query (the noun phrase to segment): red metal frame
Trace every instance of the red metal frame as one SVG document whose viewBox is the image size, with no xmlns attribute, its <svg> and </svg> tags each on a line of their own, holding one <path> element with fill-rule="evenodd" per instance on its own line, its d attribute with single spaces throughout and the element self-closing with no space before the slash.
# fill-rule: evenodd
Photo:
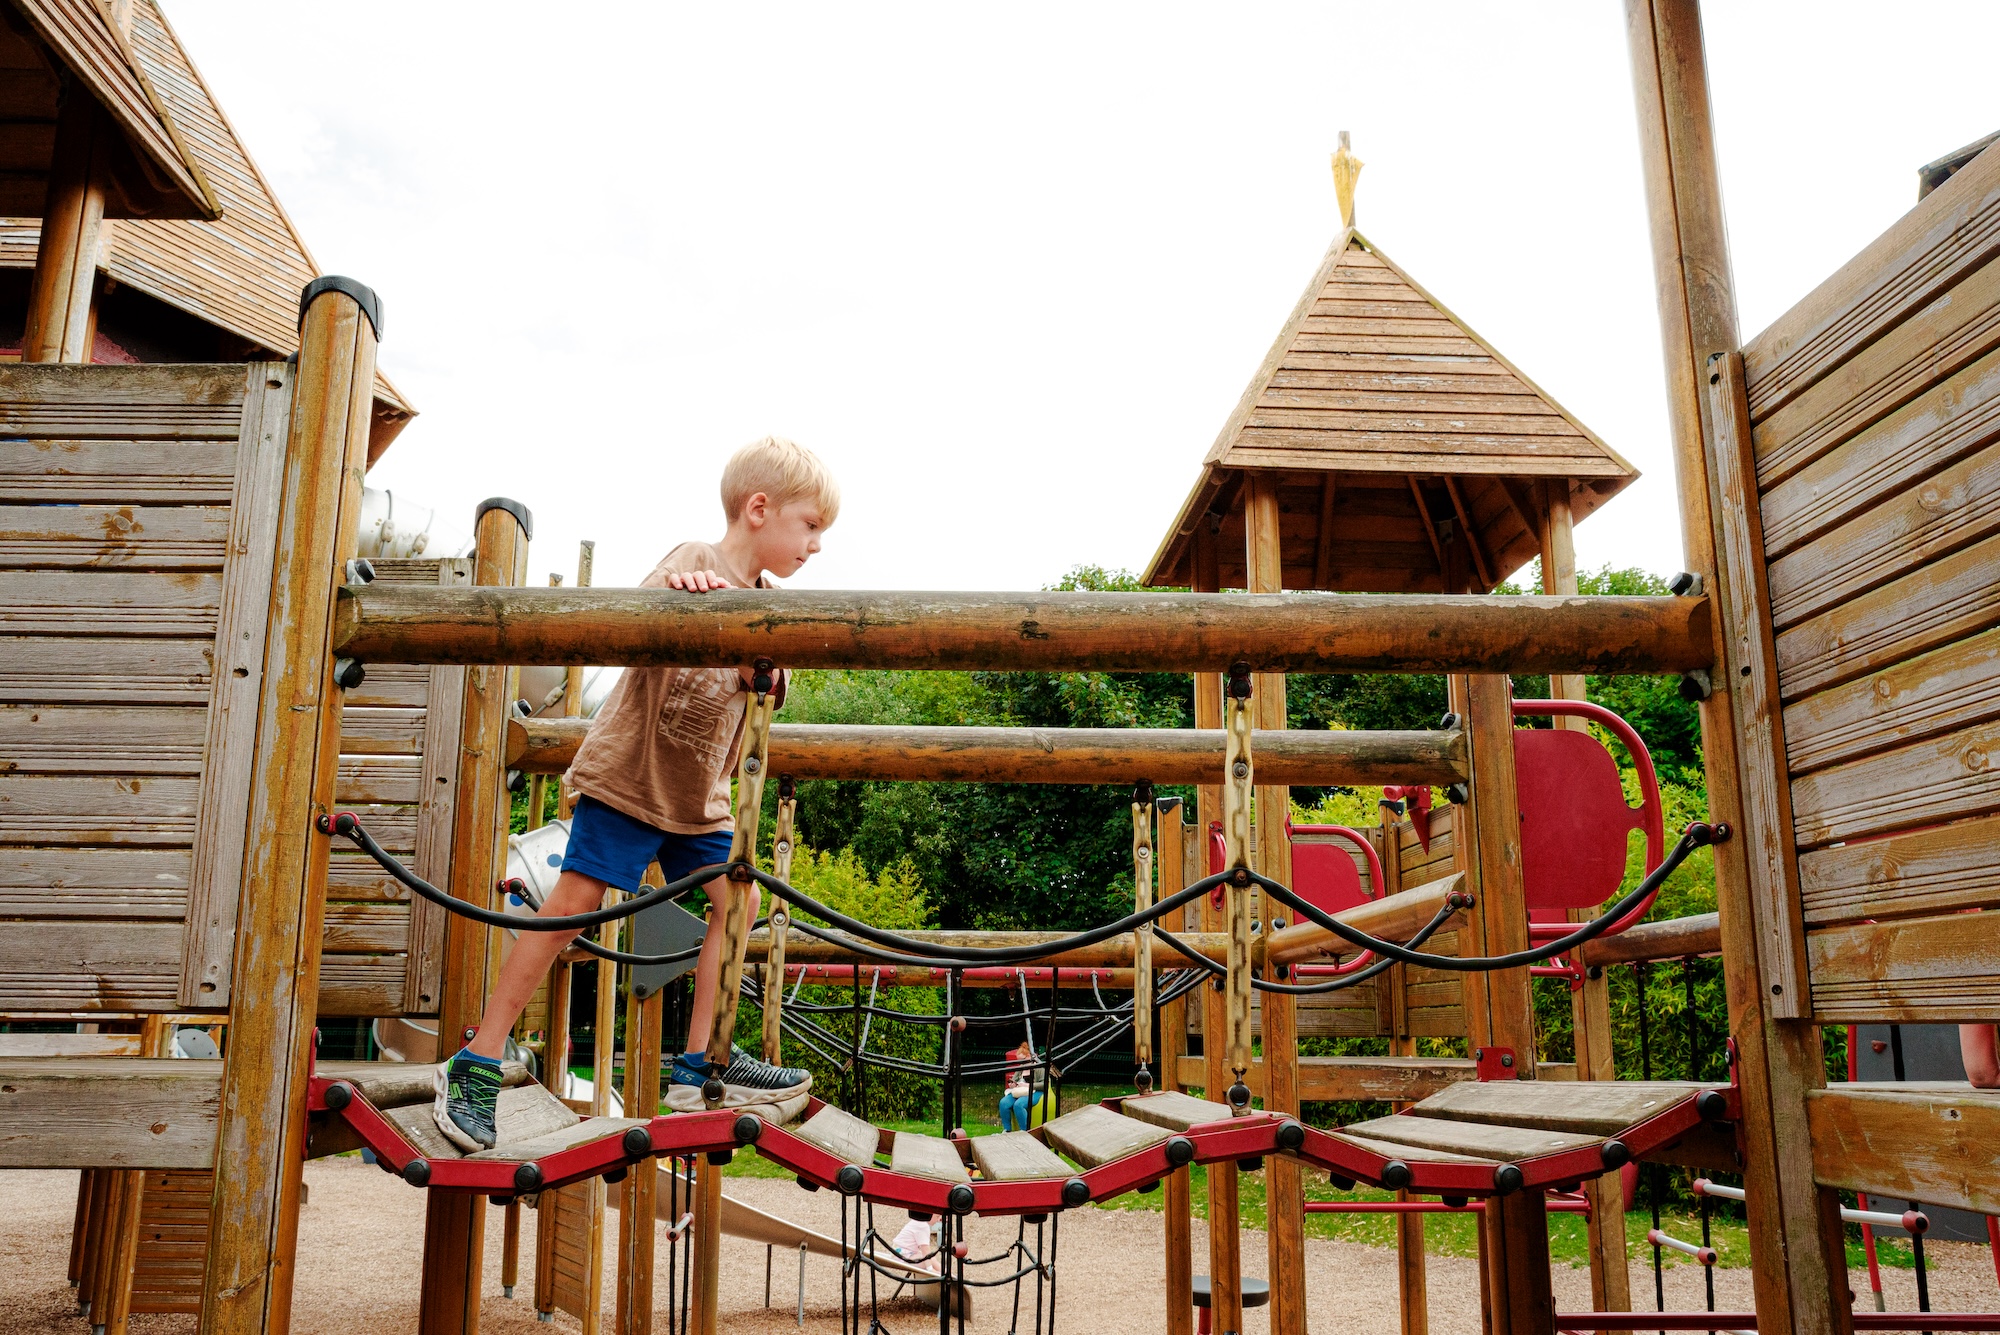
<svg viewBox="0 0 2000 1335">
<path fill-rule="evenodd" d="M 1557 1314 L 1555 1328 L 1565 1333 L 1607 1330 L 1626 1331 L 1670 1330 L 1679 1331 L 1750 1330 L 1759 1328 L 1755 1312 L 1605 1312 Z M 1856 1330 L 1913 1331 L 2000 1331 L 2000 1313 L 1876 1312 L 1855 1309 L 1850 1315 Z"/>
</svg>

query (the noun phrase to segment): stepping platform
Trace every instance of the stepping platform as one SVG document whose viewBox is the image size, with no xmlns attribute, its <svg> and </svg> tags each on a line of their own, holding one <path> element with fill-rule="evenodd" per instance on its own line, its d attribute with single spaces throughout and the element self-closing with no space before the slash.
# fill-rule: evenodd
<svg viewBox="0 0 2000 1335">
<path fill-rule="evenodd" d="M 1029 1131 L 1011 1131 L 995 1135 L 972 1138 L 970 1144 L 973 1161 L 987 1181 L 1026 1181 L 1063 1178 L 1070 1172 L 1069 1166 Z"/>
<path fill-rule="evenodd" d="M 1178 1091 L 1164 1091 L 1156 1094 L 1130 1097 L 1123 1100 L 1119 1110 L 1123 1116 L 1174 1132 L 1187 1131 L 1194 1126 L 1230 1120 L 1233 1111 L 1226 1105 L 1202 1100 Z"/>
<path fill-rule="evenodd" d="M 373 1150 L 380 1165 L 417 1186 L 509 1196 L 621 1171 L 645 1157 L 731 1151 L 753 1135 L 740 1134 L 741 1109 L 640 1119 L 582 1117 L 513 1063 L 506 1067 L 496 1109 L 497 1145 L 468 1155 L 443 1136 L 433 1119 L 434 1066 L 397 1063 L 322 1063 L 316 1068 L 310 1096 L 315 1154 L 361 1145 Z"/>
<path fill-rule="evenodd" d="M 1482 1197 L 1521 1189 L 1565 1186 L 1615 1170 L 1632 1159 L 1671 1152 L 1683 1143 L 1713 1143 L 1737 1115 L 1733 1089 L 1689 1082 L 1489 1081 L 1457 1083 L 1440 1090 L 1397 1115 L 1356 1123 L 1329 1134 L 1305 1127 L 1297 1154 L 1340 1177 L 1429 1194 Z"/>
<path fill-rule="evenodd" d="M 894 1135 L 890 1165 L 892 1172 L 950 1183 L 970 1183 L 970 1174 L 954 1143 L 941 1138 L 897 1131 Z"/>
<path fill-rule="evenodd" d="M 1046 1143 L 1085 1168 L 1095 1168 L 1165 1142 L 1172 1135 L 1168 1130 L 1118 1113 L 1101 1105 L 1088 1105 L 1050 1120 L 1041 1129 Z"/>
<path fill-rule="evenodd" d="M 823 1104 L 795 1130 L 798 1138 L 816 1146 L 844 1162 L 866 1168 L 874 1165 L 881 1137 L 879 1129 L 831 1104 Z"/>
</svg>

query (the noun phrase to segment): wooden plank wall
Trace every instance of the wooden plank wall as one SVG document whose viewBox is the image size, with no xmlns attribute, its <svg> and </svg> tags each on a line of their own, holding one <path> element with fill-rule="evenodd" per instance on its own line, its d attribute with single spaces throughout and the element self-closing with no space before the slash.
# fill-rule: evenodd
<svg viewBox="0 0 2000 1335">
<path fill-rule="evenodd" d="M 458 729 L 464 669 L 370 664 L 365 682 L 345 695 L 336 803 L 357 812 L 382 844 L 432 884 L 444 886 L 449 877 L 453 801 L 457 785 Z M 320 1014 L 334 1016 L 435 1015 L 444 915 L 413 896 L 359 852 L 336 844 L 331 859 L 320 982 Z M 471 578 L 469 560 L 374 560 L 378 582 L 402 584 L 467 584 Z"/>
<path fill-rule="evenodd" d="M 0 924 L 0 1008 L 18 1012 L 151 1012 L 226 1004 L 249 775 L 288 391 L 256 365 L 0 366 Z"/>
<path fill-rule="evenodd" d="M 1814 1018 L 1824 1023 L 2000 1020 L 2000 914 L 1965 914 L 2000 902 L 2000 668 L 2000 152 L 1989 151 L 1966 167 L 1742 351 L 1768 571 Z"/>
</svg>

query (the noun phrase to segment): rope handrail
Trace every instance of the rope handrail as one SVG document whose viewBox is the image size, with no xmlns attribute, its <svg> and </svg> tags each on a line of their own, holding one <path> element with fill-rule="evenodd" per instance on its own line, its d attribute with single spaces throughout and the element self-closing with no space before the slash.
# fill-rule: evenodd
<svg viewBox="0 0 2000 1335">
<path fill-rule="evenodd" d="M 711 881 L 718 875 L 742 873 L 793 907 L 822 919 L 830 929 L 792 919 L 791 925 L 819 939 L 833 941 L 884 963 L 934 967 L 942 960 L 954 967 L 1025 963 L 1096 944 L 1157 921 L 1221 885 L 1257 886 L 1294 912 L 1358 948 L 1373 951 L 1391 961 L 1461 972 L 1484 972 L 1541 962 L 1603 934 L 1658 888 L 1693 851 L 1727 836 L 1727 827 L 1692 822 L 1657 868 L 1597 917 L 1564 937 L 1503 956 L 1461 957 L 1429 955 L 1350 926 L 1315 907 L 1282 883 L 1240 866 L 1208 876 L 1149 907 L 1093 929 L 1033 945 L 994 948 L 954 947 L 915 939 L 862 922 L 823 903 L 790 884 L 745 862 L 700 868 L 681 879 L 618 904 L 578 914 L 526 918 L 484 908 L 449 894 L 416 876 L 377 843 L 351 811 L 318 818 L 321 832 L 348 838 L 412 892 L 452 912 L 490 926 L 552 932 L 580 930 L 625 917 Z M 842 940 L 834 931 L 860 940 Z"/>
</svg>

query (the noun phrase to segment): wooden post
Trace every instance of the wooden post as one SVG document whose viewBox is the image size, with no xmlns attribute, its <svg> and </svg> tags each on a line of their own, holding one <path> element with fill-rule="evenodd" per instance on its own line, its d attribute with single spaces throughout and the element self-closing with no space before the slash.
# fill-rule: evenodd
<svg viewBox="0 0 2000 1335">
<path fill-rule="evenodd" d="M 549 1017 L 543 1053 L 543 1085 L 561 1099 L 567 1087 L 569 1059 L 573 977 L 572 966 L 558 958 L 551 970 L 549 980 Z M 552 1313 L 555 1309 L 556 1232 L 561 1211 L 554 1191 L 541 1194 L 537 1209 L 537 1245 L 534 1304 L 538 1313 Z"/>
<path fill-rule="evenodd" d="M 379 304 L 371 291 L 345 280 L 319 279 L 306 287 L 301 349 L 295 371 L 274 364 L 266 369 L 270 380 L 294 379 L 294 405 L 287 448 L 258 719 L 258 740 L 232 976 L 230 1030 L 217 1126 L 216 1171 L 200 1326 L 210 1335 L 286 1330 L 289 1323 L 306 1123 L 305 1106 L 315 1021 L 329 848 L 311 822 L 332 808 L 341 711 L 332 677 L 331 620 L 345 560 L 355 551 L 361 484 L 371 417 Z"/>
<path fill-rule="evenodd" d="M 1581 1188 L 1591 1205 L 1587 1226 L 1594 1311 L 1630 1311 L 1630 1280 L 1621 1175 L 1606 1174 L 1585 1182 Z M 1606 1081 L 1616 1079 L 1608 998 L 1608 980 L 1600 969 L 1572 990 L 1574 1050 L 1579 1081 Z M 1579 592 L 1573 540 L 1573 518 L 1569 483 L 1565 478 L 1542 482 L 1541 537 L 1542 592 L 1553 595 L 1572 595 Z M 1586 678 L 1560 674 L 1550 677 L 1550 696 L 1557 699 L 1586 700 Z M 1578 718 L 1558 718 L 1552 721 L 1556 727 L 1587 732 L 1587 722 Z M 1585 921 L 1595 915 L 1595 908 L 1571 912 L 1572 921 Z"/>
<path fill-rule="evenodd" d="M 1271 1300 L 1270 1328 L 1274 1335 L 1301 1335 L 1305 1332 L 1303 1194 L 1299 1163 L 1289 1157 L 1274 1155 L 1265 1160 L 1267 1230 Z M 1265 1110 L 1295 1115 L 1299 1113 L 1296 1002 L 1290 994 L 1266 993 L 1261 999 Z M 1250 593 L 1282 592 L 1281 519 L 1275 475 L 1251 472 L 1246 487 L 1246 568 Z M 1261 874 L 1288 886 L 1292 884 L 1292 859 L 1288 829 L 1290 787 L 1266 784 L 1256 788 L 1257 865 Z M 1280 732 L 1287 728 L 1285 675 L 1269 672 L 1254 677 L 1255 726 L 1260 731 Z M 1331 524 L 1331 478 L 1323 493 L 1322 522 Z M 1264 899 L 1265 931 L 1281 909 Z M 1331 550 L 1326 534 L 1322 534 L 1321 551 Z"/>
<path fill-rule="evenodd" d="M 739 879 L 733 872 L 729 879 L 724 908 L 721 969 L 712 1030 L 705 1047 L 710 1063 L 719 1069 L 729 1065 L 751 916 L 752 899 L 758 885 L 745 874 Z M 742 736 L 737 782 L 736 808 L 730 860 L 732 864 L 756 865 L 756 845 L 766 767 L 768 737 L 776 699 L 767 686 L 746 698 L 746 718 Z M 760 677 L 768 678 L 771 668 L 766 660 L 759 660 Z M 715 909 L 711 907 L 711 927 Z"/>
<path fill-rule="evenodd" d="M 1166 1335 L 1194 1335 L 1192 1296 L 1192 1230 L 1190 1169 L 1184 1166 L 1168 1174 L 1163 1186 L 1165 1269 Z M 1186 829 L 1180 804 L 1158 813 L 1158 844 L 1159 894 L 1164 899 L 1186 887 Z M 1179 1059 L 1186 1037 L 1186 1000 L 1181 998 L 1162 1008 L 1158 1049 L 1162 1090 L 1180 1090 Z M 1185 908 L 1168 913 L 1162 923 L 1169 932 L 1177 931 L 1185 920 Z"/>
<path fill-rule="evenodd" d="M 1240 1236 L 1237 1165 L 1232 1161 L 1207 1165 L 1210 1273 L 1215 1328 L 1226 1333 L 1240 1329 Z M 1198 990 L 1202 999 L 1205 1094 L 1210 1101 L 1220 1101 L 1230 1084 L 1228 1007 L 1221 992 L 1205 984 Z M 1196 728 L 1222 728 L 1224 718 L 1221 676 L 1198 672 L 1194 678 L 1194 712 Z M 1198 818 L 1196 831 L 1197 865 L 1207 868 L 1211 825 L 1224 819 L 1221 785 L 1198 786 Z M 1198 525 L 1195 536 L 1195 579 L 1197 592 L 1219 591 L 1218 560 L 1214 530 L 1205 522 Z M 1203 931 L 1220 931 L 1223 916 L 1209 895 L 1199 901 Z M 1225 1303 L 1234 1311 L 1234 1325 L 1229 1324 Z"/>
<path fill-rule="evenodd" d="M 1718 419 L 1707 382 L 1737 350 L 1739 336 L 1714 144 L 1698 0 L 1627 0 L 1628 24 L 1686 555 L 1713 604 L 1714 665 L 1701 715 L 1710 817 L 1737 832 L 1713 850 L 1725 978 L 1741 1093 L 1744 1172 L 1755 1303 L 1762 1331 L 1824 1331 L 1845 1335 L 1852 1326 L 1837 1194 L 1814 1183 L 1805 1097 L 1825 1081 L 1820 1033 L 1809 1021 L 1795 852 L 1788 815 L 1789 792 L 1772 663 L 1771 627 L 1756 529 L 1758 497 L 1725 449 L 1748 449 L 1736 421 Z M 1720 404 L 1730 419 L 1743 410 L 1739 392 Z"/>
<path fill-rule="evenodd" d="M 1481 1217 L 1482 1265 L 1487 1283 L 1485 1311 L 1488 1329 L 1495 1335 L 1555 1335 L 1555 1308 L 1551 1283 L 1545 1192 L 1537 1188 L 1489 1198 Z"/>
<path fill-rule="evenodd" d="M 92 315 L 104 214 L 106 161 L 113 148 L 110 119 L 80 80 L 68 79 L 62 94 L 37 254 L 24 327 L 21 361 L 33 363 L 85 363 L 91 361 Z"/>
<path fill-rule="evenodd" d="M 503 778 L 504 730 L 510 698 L 508 669 L 488 666 L 467 669 L 462 706 L 458 794 L 453 814 L 452 894 L 475 904 L 491 907 L 497 868 L 503 864 L 507 801 Z M 486 1201 L 468 1193 L 431 1192 L 427 1204 L 419 1330 L 422 1335 L 477 1335 Z M 452 914 L 446 922 L 438 1028 L 438 1057 L 448 1061 L 476 1027 L 487 997 L 492 959 L 488 928 Z M 525 508 L 512 501 L 490 500 L 480 505 L 475 526 L 474 585 L 488 587 L 518 585 L 524 577 L 532 520 Z"/>
<path fill-rule="evenodd" d="M 719 1227 L 702 1228 L 702 1219 L 719 1220 L 722 1197 L 721 1168 L 704 1155 L 696 1157 L 692 1209 L 695 1219 L 692 1229 L 690 1268 L 690 1317 L 694 1335 L 718 1335 L 718 1291 L 721 1231 Z"/>
<path fill-rule="evenodd" d="M 1429 1335 L 1424 1215 L 1398 1214 L 1396 1219 L 1400 1323 L 1401 1335 Z M 1390 996 L 1389 1052 L 1393 1056 L 1416 1056 L 1416 1041 L 1408 1032 L 1407 966 L 1397 965 L 1386 973 L 1379 984 Z M 1379 890 L 1386 898 L 1402 891 L 1401 822 L 1389 806 L 1379 808 L 1384 884 Z M 1397 1191 L 1397 1201 L 1413 1199 L 1408 1191 Z M 1398 1111 L 1409 1105 L 1397 1104 Z"/>
<path fill-rule="evenodd" d="M 618 1335 L 650 1335 L 653 1309 L 656 1225 L 655 1202 L 659 1174 L 650 1159 L 635 1167 L 618 1188 L 623 1194 L 619 1224 L 619 1264 L 616 1316 Z M 626 1117 L 652 1117 L 660 1108 L 664 994 L 657 991 L 642 1000 L 628 994 L 626 1060 L 623 1100 Z"/>
<path fill-rule="evenodd" d="M 581 718 L 584 714 L 584 666 L 571 664 L 565 672 L 564 716 L 571 718 Z M 580 541 L 576 582 L 578 588 L 591 587 L 594 571 L 594 541 Z M 572 814 L 579 795 L 565 786 L 561 793 L 558 808 L 562 817 L 566 819 Z"/>
</svg>

